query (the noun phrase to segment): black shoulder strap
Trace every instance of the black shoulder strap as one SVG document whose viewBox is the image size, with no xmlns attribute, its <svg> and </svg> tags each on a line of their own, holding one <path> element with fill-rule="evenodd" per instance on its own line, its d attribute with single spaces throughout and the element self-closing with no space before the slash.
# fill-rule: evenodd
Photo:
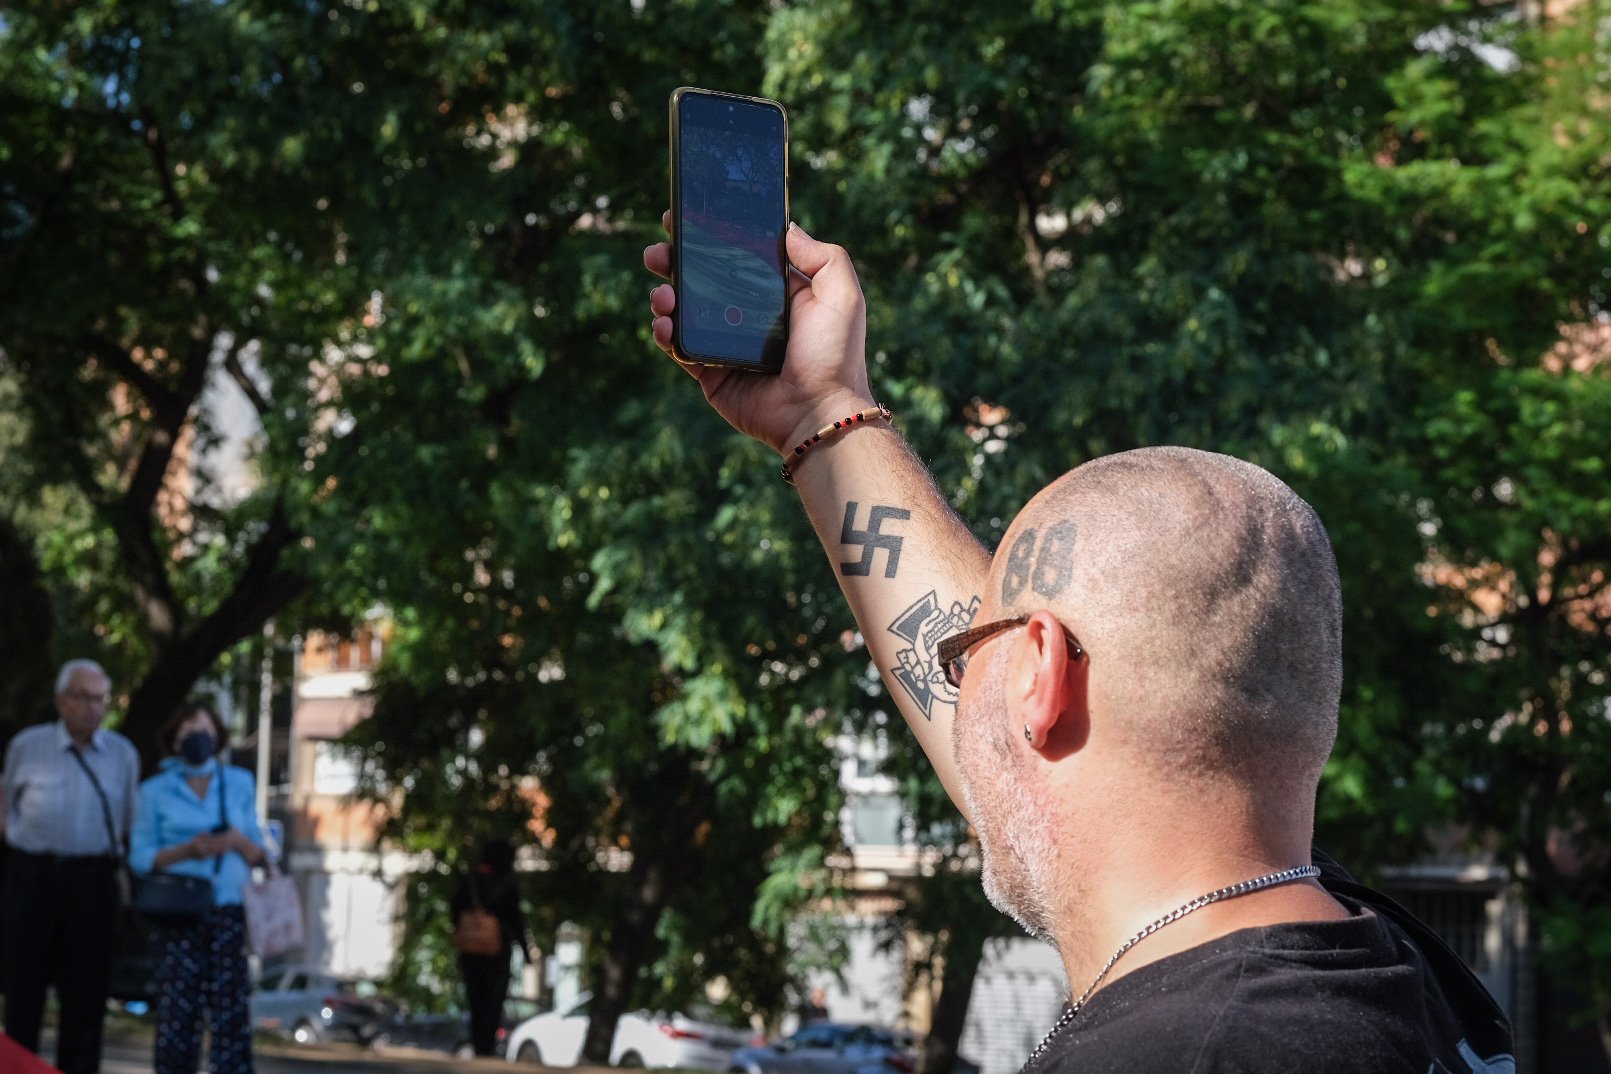
<svg viewBox="0 0 1611 1074">
<path fill-rule="evenodd" d="M 217 764 L 217 773 L 220 804 L 220 822 L 223 831 L 228 831 L 229 827 L 227 808 L 227 787 L 224 774 L 226 766 L 221 757 Z M 220 871 L 224 855 L 220 854 L 215 857 L 214 873 L 216 874 Z"/>
<path fill-rule="evenodd" d="M 220 806 L 220 823 L 226 831 L 229 827 L 229 821 L 227 811 L 227 785 L 225 781 L 225 771 L 227 767 L 221 759 L 217 766 L 218 771 Z"/>
<path fill-rule="evenodd" d="M 69 751 L 88 777 L 100 802 L 103 814 L 103 818 L 109 837 L 113 857 L 120 859 L 124 856 L 122 842 L 117 834 L 109 802 L 101 783 L 83 756 L 77 744 L 69 746 Z"/>
</svg>

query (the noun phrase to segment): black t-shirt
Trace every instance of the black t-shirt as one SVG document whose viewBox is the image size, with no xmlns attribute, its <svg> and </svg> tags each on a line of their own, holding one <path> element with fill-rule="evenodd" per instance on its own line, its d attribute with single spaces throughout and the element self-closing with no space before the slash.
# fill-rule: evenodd
<svg viewBox="0 0 1611 1074">
<path fill-rule="evenodd" d="M 1147 965 L 1102 987 L 1024 1070 L 1030 1074 L 1281 1072 L 1369 1074 L 1513 1074 L 1515 1067 L 1509 1022 L 1477 979 L 1438 938 L 1390 899 L 1354 882 L 1332 862 L 1317 853 L 1324 887 L 1354 914 L 1347 920 L 1284 924 L 1242 930 Z"/>
</svg>

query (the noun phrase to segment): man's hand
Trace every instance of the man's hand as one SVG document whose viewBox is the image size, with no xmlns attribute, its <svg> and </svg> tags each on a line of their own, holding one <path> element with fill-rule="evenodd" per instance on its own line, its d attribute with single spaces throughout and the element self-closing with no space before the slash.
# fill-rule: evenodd
<svg viewBox="0 0 1611 1074">
<path fill-rule="evenodd" d="M 839 247 L 816 241 L 792 223 L 785 239 L 791 263 L 790 335 L 782 372 L 774 376 L 723 367 L 681 363 L 700 384 L 708 401 L 733 427 L 784 454 L 822 426 L 873 404 L 865 366 L 866 305 L 848 254 Z M 668 355 L 672 354 L 672 315 L 676 305 L 675 288 L 662 284 L 651 291 L 654 340 Z M 670 244 L 659 241 L 644 250 L 644 264 L 652 273 L 669 279 L 671 269 Z M 669 231 L 669 211 L 661 220 Z"/>
</svg>

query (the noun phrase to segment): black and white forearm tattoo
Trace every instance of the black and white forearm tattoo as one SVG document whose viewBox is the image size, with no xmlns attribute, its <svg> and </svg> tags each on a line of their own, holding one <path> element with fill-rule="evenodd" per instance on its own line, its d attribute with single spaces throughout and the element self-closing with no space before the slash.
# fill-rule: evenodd
<svg viewBox="0 0 1611 1074">
<path fill-rule="evenodd" d="M 975 594 L 967 605 L 954 600 L 947 611 L 943 609 L 937 591 L 931 591 L 898 616 L 889 626 L 888 630 L 905 644 L 897 652 L 891 674 L 919 708 L 927 720 L 932 720 L 938 705 L 956 706 L 959 692 L 947 681 L 937 655 L 937 645 L 945 638 L 965 630 L 971 625 L 980 607 L 981 599 Z"/>
</svg>

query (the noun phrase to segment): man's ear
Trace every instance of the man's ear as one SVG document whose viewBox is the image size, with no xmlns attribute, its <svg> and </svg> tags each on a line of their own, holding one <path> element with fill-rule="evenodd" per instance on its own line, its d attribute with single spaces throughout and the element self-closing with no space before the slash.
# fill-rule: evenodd
<svg viewBox="0 0 1611 1074">
<path fill-rule="evenodd" d="M 1009 665 L 1008 704 L 1015 726 L 1021 722 L 1027 746 L 1051 760 L 1057 760 L 1082 748 L 1089 734 L 1086 660 L 1074 658 L 1064 626 L 1048 610 L 1033 612 L 1013 646 Z"/>
</svg>

